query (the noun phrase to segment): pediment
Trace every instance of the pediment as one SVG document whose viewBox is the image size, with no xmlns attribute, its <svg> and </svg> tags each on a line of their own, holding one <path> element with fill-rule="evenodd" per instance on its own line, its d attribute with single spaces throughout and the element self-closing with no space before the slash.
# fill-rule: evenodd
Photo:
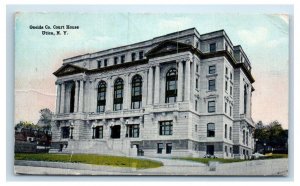
<svg viewBox="0 0 300 186">
<path fill-rule="evenodd" d="M 146 53 L 146 56 L 149 57 L 159 56 L 163 55 L 170 54 L 178 52 L 180 52 L 192 49 L 192 46 L 187 44 L 182 43 L 174 41 L 172 41 L 168 40 L 161 43 Z"/>
<path fill-rule="evenodd" d="M 65 64 L 67 65 L 64 65 L 57 70 L 57 71 L 53 73 L 56 76 L 61 76 L 74 74 L 81 73 L 87 70 L 87 69 L 79 67 L 74 65 L 69 64 Z"/>
</svg>

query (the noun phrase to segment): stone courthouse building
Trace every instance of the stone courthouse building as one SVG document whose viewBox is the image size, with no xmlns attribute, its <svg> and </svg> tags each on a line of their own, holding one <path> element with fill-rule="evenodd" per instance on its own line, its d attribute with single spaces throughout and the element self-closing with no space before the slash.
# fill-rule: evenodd
<svg viewBox="0 0 300 186">
<path fill-rule="evenodd" d="M 172 156 L 185 156 L 202 157 L 208 154 L 221 158 L 247 158 L 252 154 L 254 147 L 253 133 L 254 129 L 254 123 L 251 117 L 251 103 L 254 79 L 251 74 L 251 64 L 241 46 L 232 43 L 224 30 L 217 31 L 200 35 L 195 27 L 137 43 L 64 59 L 61 67 L 54 74 L 57 78 L 56 114 L 52 124 L 52 135 L 53 146 L 51 152 L 97 153 L 102 154 L 127 155 L 133 156 L 137 155 L 167 157 Z"/>
</svg>

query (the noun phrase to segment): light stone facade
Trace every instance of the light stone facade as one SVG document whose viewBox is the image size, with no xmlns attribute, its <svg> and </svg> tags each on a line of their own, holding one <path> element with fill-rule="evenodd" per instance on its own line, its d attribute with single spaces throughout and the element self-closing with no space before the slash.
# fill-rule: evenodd
<svg viewBox="0 0 300 186">
<path fill-rule="evenodd" d="M 195 28 L 185 30 L 158 37 L 138 43 L 65 59 L 62 66 L 54 74 L 57 78 L 56 114 L 52 123 L 53 145 L 51 152 L 59 151 L 66 152 L 110 154 L 135 156 L 137 155 L 167 157 L 187 156 L 202 157 L 208 154 L 214 155 L 220 158 L 249 158 L 254 148 L 253 134 L 254 130 L 254 123 L 251 117 L 251 99 L 254 79 L 251 74 L 251 65 L 241 46 L 234 46 L 223 29 L 218 31 L 200 35 Z M 136 83 L 136 78 L 141 79 L 141 83 Z M 120 85 L 118 90 L 118 81 Z"/>
</svg>

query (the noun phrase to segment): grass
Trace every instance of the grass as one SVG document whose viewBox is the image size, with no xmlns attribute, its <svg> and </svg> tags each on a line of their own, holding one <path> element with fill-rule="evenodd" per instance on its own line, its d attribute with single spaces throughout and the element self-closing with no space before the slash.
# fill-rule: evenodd
<svg viewBox="0 0 300 186">
<path fill-rule="evenodd" d="M 116 156 L 97 155 L 91 154 L 72 154 L 74 155 L 68 154 L 32 154 L 16 153 L 15 156 L 15 160 L 20 160 L 41 161 L 59 162 L 72 163 L 80 163 L 98 165 L 112 166 L 123 167 L 128 167 L 140 169 L 151 168 L 156 168 L 164 165 L 160 162 L 149 160 L 139 159 L 126 157 Z"/>
<path fill-rule="evenodd" d="M 269 153 L 271 154 L 266 154 L 266 159 L 273 159 L 284 158 L 288 158 L 288 154 L 275 154 Z"/>
</svg>

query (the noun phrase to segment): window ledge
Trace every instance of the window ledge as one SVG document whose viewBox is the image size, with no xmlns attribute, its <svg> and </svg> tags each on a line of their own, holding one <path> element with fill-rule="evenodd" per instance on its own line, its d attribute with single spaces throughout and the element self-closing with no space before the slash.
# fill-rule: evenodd
<svg viewBox="0 0 300 186">
<path fill-rule="evenodd" d="M 213 74 L 207 74 L 206 76 L 207 78 L 219 76 L 218 75 L 217 73 Z"/>
</svg>

